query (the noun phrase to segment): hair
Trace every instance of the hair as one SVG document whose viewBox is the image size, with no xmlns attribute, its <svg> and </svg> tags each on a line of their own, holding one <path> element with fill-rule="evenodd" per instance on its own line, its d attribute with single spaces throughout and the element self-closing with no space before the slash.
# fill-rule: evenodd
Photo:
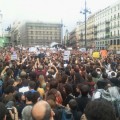
<svg viewBox="0 0 120 120">
<path fill-rule="evenodd" d="M 20 103 L 22 99 L 21 98 L 23 94 L 22 92 L 19 92 L 14 95 L 15 101 Z"/>
<path fill-rule="evenodd" d="M 35 80 L 36 80 L 37 75 L 36 74 L 36 73 L 32 71 L 32 73 L 31 71 L 29 75 L 30 79 Z"/>
<path fill-rule="evenodd" d="M 96 99 L 96 100 L 89 102 L 86 107 L 84 112 L 86 116 L 87 120 L 116 120 L 116 118 L 115 113 L 111 104 L 107 101 L 103 99 Z"/>
<path fill-rule="evenodd" d="M 34 81 L 30 81 L 29 84 L 30 89 L 35 89 L 36 85 L 36 83 Z"/>
<path fill-rule="evenodd" d="M 103 73 L 102 76 L 102 78 L 106 79 L 107 77 L 108 79 L 108 74 L 107 73 Z"/>
<path fill-rule="evenodd" d="M 100 89 L 105 89 L 106 85 L 107 87 L 107 82 L 105 81 L 99 81 L 101 80 L 97 81 L 97 88 Z"/>
<path fill-rule="evenodd" d="M 84 96 L 88 95 L 88 94 L 90 90 L 89 86 L 87 85 L 81 85 L 81 88 L 80 88 L 82 96 Z"/>
<path fill-rule="evenodd" d="M 0 104 L 0 120 L 3 120 L 5 116 L 7 111 L 5 106 L 1 101 Z"/>
<path fill-rule="evenodd" d="M 42 120 L 50 120 L 51 114 L 51 108 L 49 104 L 44 105 L 46 106 L 46 110 L 44 116 Z"/>
<path fill-rule="evenodd" d="M 40 83 L 40 87 L 43 87 L 43 84 L 45 84 L 45 79 L 43 75 L 40 75 L 39 78 Z"/>
<path fill-rule="evenodd" d="M 53 79 L 53 80 L 50 81 L 50 89 L 54 88 L 57 89 L 58 83 L 57 81 Z"/>
<path fill-rule="evenodd" d="M 93 80 L 91 75 L 87 75 L 87 80 L 88 82 L 92 82 Z"/>
<path fill-rule="evenodd" d="M 32 101 L 33 99 L 33 93 L 30 91 L 26 92 L 24 94 L 28 101 Z"/>
<path fill-rule="evenodd" d="M 48 90 L 48 97 L 50 95 L 54 95 L 54 97 L 57 93 L 57 89 L 52 88 L 49 92 Z"/>
<path fill-rule="evenodd" d="M 28 80 L 24 78 L 23 80 L 22 78 L 22 84 L 21 82 L 22 86 L 28 86 L 29 80 Z"/>
<path fill-rule="evenodd" d="M 75 99 L 71 99 L 69 102 L 69 106 L 71 110 L 76 110 L 77 108 L 77 103 Z"/>
<path fill-rule="evenodd" d="M 48 97 L 47 95 L 46 101 L 48 102 L 52 109 L 54 109 L 56 105 L 56 99 L 54 95 L 49 95 Z"/>
<path fill-rule="evenodd" d="M 25 120 L 34 120 L 32 119 L 31 110 L 32 110 L 32 106 L 28 105 L 29 106 L 24 107 L 22 111 L 22 118 Z"/>
<path fill-rule="evenodd" d="M 5 94 L 14 93 L 15 91 L 15 87 L 13 86 L 7 86 L 9 87 L 5 88 L 4 92 Z"/>
<path fill-rule="evenodd" d="M 65 84 L 65 86 L 64 86 L 66 94 L 69 95 L 71 93 L 73 93 L 73 90 L 71 85 L 69 84 Z"/>
<path fill-rule="evenodd" d="M 98 73 L 95 71 L 94 70 L 91 74 L 93 78 L 94 77 L 97 78 L 98 77 Z"/>
<path fill-rule="evenodd" d="M 65 84 L 67 80 L 67 76 L 68 75 L 64 74 L 63 73 L 61 82 L 64 84 Z"/>
<path fill-rule="evenodd" d="M 39 97 L 40 99 L 40 95 L 39 92 L 34 92 L 32 93 L 33 95 L 33 99 L 32 100 L 33 104 L 37 103 L 38 99 Z"/>
</svg>

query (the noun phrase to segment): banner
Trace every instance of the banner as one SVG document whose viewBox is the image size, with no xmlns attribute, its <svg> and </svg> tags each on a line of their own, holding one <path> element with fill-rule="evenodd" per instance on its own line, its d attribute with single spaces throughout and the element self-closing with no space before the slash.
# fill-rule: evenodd
<svg viewBox="0 0 120 120">
<path fill-rule="evenodd" d="M 68 60 L 69 62 L 70 52 L 71 51 L 64 51 L 64 60 Z"/>
</svg>

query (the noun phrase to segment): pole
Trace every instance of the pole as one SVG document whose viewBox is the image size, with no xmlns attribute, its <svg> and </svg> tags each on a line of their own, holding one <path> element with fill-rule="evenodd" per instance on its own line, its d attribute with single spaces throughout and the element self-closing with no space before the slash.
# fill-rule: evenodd
<svg viewBox="0 0 120 120">
<path fill-rule="evenodd" d="M 63 21 L 61 19 L 61 44 L 63 44 Z"/>
<path fill-rule="evenodd" d="M 86 11 L 87 13 L 86 6 L 86 0 L 85 1 L 85 12 L 84 10 L 85 14 L 85 47 L 87 51 L 87 47 L 86 34 Z"/>
</svg>

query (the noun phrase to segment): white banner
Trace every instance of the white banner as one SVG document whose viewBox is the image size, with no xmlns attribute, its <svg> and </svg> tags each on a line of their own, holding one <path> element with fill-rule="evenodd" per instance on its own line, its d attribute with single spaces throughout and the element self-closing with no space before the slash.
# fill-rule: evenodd
<svg viewBox="0 0 120 120">
<path fill-rule="evenodd" d="M 67 60 L 69 61 L 70 51 L 64 51 L 64 58 L 62 59 Z"/>
</svg>

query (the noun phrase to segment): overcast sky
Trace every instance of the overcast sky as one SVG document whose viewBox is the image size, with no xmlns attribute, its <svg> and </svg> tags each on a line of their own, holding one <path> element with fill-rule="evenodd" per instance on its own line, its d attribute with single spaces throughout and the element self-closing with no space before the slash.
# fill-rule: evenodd
<svg viewBox="0 0 120 120">
<path fill-rule="evenodd" d="M 66 27 L 64 29 L 72 30 L 74 27 L 77 21 L 83 21 L 84 19 L 84 15 L 79 12 L 84 9 L 84 0 L 0 0 L 0 10 L 2 11 L 3 17 L 3 24 L 4 28 L 11 24 L 16 20 L 27 20 L 47 22 L 55 22 L 60 23 L 62 18 L 63 23 Z M 119 0 L 86 0 L 87 1 L 87 8 L 93 13 L 99 10 L 100 9 L 104 8 L 117 1 Z"/>
</svg>

